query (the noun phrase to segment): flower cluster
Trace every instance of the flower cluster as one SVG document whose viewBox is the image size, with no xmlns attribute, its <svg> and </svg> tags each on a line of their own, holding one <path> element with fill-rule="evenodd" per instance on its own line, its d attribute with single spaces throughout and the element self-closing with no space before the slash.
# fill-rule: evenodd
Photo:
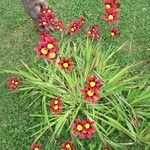
<svg viewBox="0 0 150 150">
<path fill-rule="evenodd" d="M 32 144 L 30 148 L 30 150 L 42 150 L 42 144 Z"/>
<path fill-rule="evenodd" d="M 38 44 L 38 47 L 35 47 L 34 49 L 37 53 L 37 57 L 40 58 L 44 57 L 46 60 L 51 61 L 55 61 L 58 55 L 59 50 L 58 46 L 58 42 L 56 42 L 56 41 L 53 37 L 48 34 L 44 33 L 40 33 L 41 37 L 41 39 Z"/>
<path fill-rule="evenodd" d="M 67 57 L 60 56 L 59 53 L 59 45 L 57 41 L 51 35 L 44 33 L 40 33 L 41 38 L 39 42 L 38 41 L 38 46 L 33 49 L 37 52 L 37 57 L 40 58 L 44 58 L 48 61 L 52 61 L 59 65 L 61 69 L 62 69 L 69 72 L 72 71 L 74 64 L 71 58 Z M 99 79 L 95 76 L 88 76 L 86 79 L 86 84 L 84 88 L 85 89 L 81 89 L 81 92 L 84 98 L 84 100 L 90 100 L 91 104 L 95 104 L 97 100 L 101 99 L 101 96 L 98 91 L 102 88 L 103 84 L 102 80 Z M 103 1 L 105 8 L 105 12 L 104 19 L 109 22 L 112 27 L 111 31 L 110 29 L 111 36 L 118 36 L 120 33 L 119 29 L 112 26 L 119 20 L 119 13 L 118 9 L 120 8 L 120 3 L 116 2 L 116 0 L 103 0 Z M 93 134 L 97 131 L 96 130 L 94 126 L 94 121 L 89 120 L 91 119 L 82 120 L 78 117 L 73 124 L 72 123 L 71 127 L 73 130 L 73 134 L 74 136 L 78 136 L 81 138 L 86 138 L 84 137 L 91 139 Z M 54 29 L 54 30 L 65 31 L 65 28 L 62 22 L 62 21 L 57 19 L 56 15 L 52 9 L 48 8 L 48 9 L 41 10 L 40 15 L 42 17 L 38 20 L 38 24 L 44 28 L 46 28 L 45 29 L 50 27 Z M 81 31 L 81 29 L 85 23 L 85 21 L 86 21 L 84 17 L 81 17 L 77 20 L 72 22 L 69 27 L 67 31 L 68 35 L 72 35 Z M 60 97 L 54 97 L 50 102 L 49 107 L 50 105 L 50 112 L 51 112 L 55 115 L 57 115 L 62 112 L 63 107 L 63 103 Z M 99 27 L 97 24 L 90 26 L 87 32 L 87 36 L 92 39 L 99 39 L 101 35 Z M 16 77 L 14 76 L 9 78 L 7 82 L 10 89 L 13 90 L 17 90 L 20 85 L 20 80 Z M 64 150 L 75 150 L 75 148 L 73 142 L 68 140 L 63 145 L 62 143 L 61 149 Z M 42 150 L 42 145 L 40 144 L 32 144 L 30 148 L 30 150 Z M 111 150 L 110 146 L 104 146 L 104 150 Z"/>
<path fill-rule="evenodd" d="M 86 130 L 82 132 L 84 132 L 82 139 L 83 138 L 85 134 L 87 136 L 89 134 L 90 136 L 90 140 L 91 138 L 91 133 L 92 135 L 95 131 L 95 129 L 93 125 L 93 121 L 91 124 L 91 121 L 88 120 L 88 123 L 87 120 L 85 125 L 85 123 L 82 123 L 86 121 L 81 122 L 83 121 L 79 119 L 78 119 L 77 119 L 73 126 L 74 126 L 79 129 L 79 127 L 80 129 L 82 125 L 83 128 L 89 128 L 87 129 L 83 129 Z M 66 142 L 61 145 L 61 150 L 75 150 L 75 148 L 73 142 L 74 141 L 71 141 L 67 140 Z M 32 144 L 30 148 L 30 150 L 42 150 L 42 144 Z M 110 146 L 104 146 L 103 150 L 112 150 Z M 74 132 L 76 132 L 75 135 L 79 134 L 79 135 L 81 134 L 80 130 L 78 134 L 75 130 Z M 78 122 L 76 121 L 78 120 Z M 89 133 L 87 133 L 88 131 Z"/>
<path fill-rule="evenodd" d="M 83 17 L 81 17 L 77 20 L 73 21 L 70 25 L 68 29 L 68 33 L 69 35 L 73 35 L 73 34 L 81 31 L 81 29 L 85 23 L 85 18 Z"/>
<path fill-rule="evenodd" d="M 100 36 L 100 30 L 98 25 L 93 25 L 88 29 L 87 36 L 90 37 L 92 39 L 98 39 Z"/>
<path fill-rule="evenodd" d="M 105 11 L 104 20 L 109 22 L 109 23 L 111 26 L 115 24 L 119 19 L 120 15 L 118 9 L 120 8 L 121 4 L 115 0 L 103 0 L 104 8 L 105 6 Z M 110 31 L 112 37 L 120 35 L 120 32 L 118 28 L 112 28 Z"/>
<path fill-rule="evenodd" d="M 61 112 L 62 112 L 62 105 L 63 107 L 62 101 L 59 97 L 55 97 L 51 100 L 50 105 L 50 111 L 56 115 Z"/>
<path fill-rule="evenodd" d="M 100 99 L 101 97 L 97 91 L 101 89 L 103 84 L 102 85 L 102 80 L 97 79 L 97 77 L 95 76 L 90 76 L 92 77 L 87 77 L 86 82 L 86 84 L 85 88 L 81 90 L 81 92 L 84 96 L 84 99 L 87 100 L 89 99 L 93 104 L 97 102 L 96 101 Z"/>
<path fill-rule="evenodd" d="M 88 119 L 86 120 L 82 120 L 80 118 L 76 119 L 76 120 L 71 126 L 74 130 L 73 129 L 73 134 L 74 136 L 78 136 L 79 134 L 80 138 L 84 138 L 85 136 L 90 139 L 92 138 L 92 134 L 96 132 L 94 125 L 94 122 Z"/>
<path fill-rule="evenodd" d="M 65 29 L 64 25 L 61 20 L 57 19 L 57 17 L 54 11 L 50 8 L 46 9 L 42 9 L 40 13 L 40 17 L 41 16 L 39 20 L 38 21 L 39 26 L 41 26 L 41 27 L 46 29 L 48 28 L 52 28 L 50 29 L 56 30 L 56 29 L 60 31 L 64 31 Z"/>
<path fill-rule="evenodd" d="M 7 80 L 7 83 L 10 90 L 15 91 L 19 88 L 21 82 L 19 78 L 15 76 L 11 76 L 13 77 L 9 77 Z"/>
<path fill-rule="evenodd" d="M 74 145 L 72 141 L 66 141 L 63 145 L 62 143 L 61 150 L 75 150 Z"/>
<path fill-rule="evenodd" d="M 43 33 L 39 33 L 41 37 L 40 41 L 38 42 L 38 46 L 36 47 L 34 47 L 34 49 L 37 53 L 37 57 L 40 58 L 44 58 L 48 61 L 51 61 L 56 62 L 57 59 L 59 54 L 58 42 L 50 35 L 42 32 Z M 60 67 L 60 68 L 69 72 L 73 71 L 72 70 L 73 65 L 74 66 L 73 62 L 71 58 L 64 57 L 60 57 L 60 60 L 57 61 L 57 63 Z"/>
</svg>

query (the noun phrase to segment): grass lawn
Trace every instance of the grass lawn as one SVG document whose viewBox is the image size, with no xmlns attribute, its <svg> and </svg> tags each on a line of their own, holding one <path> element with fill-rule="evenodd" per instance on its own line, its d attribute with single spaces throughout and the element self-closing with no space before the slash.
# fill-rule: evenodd
<svg viewBox="0 0 150 150">
<path fill-rule="evenodd" d="M 148 74 L 150 67 L 150 34 L 149 30 L 150 28 L 150 19 L 149 10 L 150 0 L 138 0 L 134 1 L 128 0 L 122 0 L 121 15 L 121 22 L 117 25 L 121 31 L 121 36 L 117 39 L 113 40 L 110 38 L 108 38 L 108 33 L 106 32 L 109 28 L 102 19 L 104 10 L 103 9 L 102 2 L 99 0 L 55 0 L 49 0 L 50 3 L 60 19 L 66 24 L 70 23 L 72 19 L 75 19 L 84 14 L 86 15 L 87 19 L 87 23 L 85 28 L 95 23 L 100 25 L 102 32 L 102 45 L 107 48 L 110 45 L 121 45 L 126 42 L 122 50 L 118 55 L 117 58 L 121 65 L 129 63 L 134 61 L 135 63 L 141 60 L 143 61 L 143 64 L 137 68 L 137 72 L 143 71 Z M 19 63 L 22 60 L 32 66 L 32 63 L 35 59 L 35 53 L 32 48 L 34 47 L 38 38 L 37 32 L 33 22 L 25 13 L 20 1 L 1 0 L 0 3 L 0 58 L 0 70 L 3 69 L 11 70 L 23 66 Z M 7 75 L 2 74 L 0 77 L 0 121 L 0 150 L 27 150 L 32 142 L 32 138 L 30 138 L 30 132 L 28 129 L 33 120 L 31 120 L 29 116 L 30 110 L 26 111 L 25 109 L 26 105 L 21 103 L 19 95 L 15 93 L 10 94 L 6 84 Z M 78 34 L 82 39 L 82 34 Z M 138 150 L 137 148 L 133 148 L 133 150 Z"/>
</svg>

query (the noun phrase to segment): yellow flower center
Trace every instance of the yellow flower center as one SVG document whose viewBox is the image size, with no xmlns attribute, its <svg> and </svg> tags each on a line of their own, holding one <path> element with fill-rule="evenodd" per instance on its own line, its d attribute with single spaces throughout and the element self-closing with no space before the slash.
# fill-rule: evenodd
<svg viewBox="0 0 150 150">
<path fill-rule="evenodd" d="M 71 30 L 73 33 L 75 31 L 76 27 L 72 27 Z"/>
<path fill-rule="evenodd" d="M 48 53 L 47 49 L 43 48 L 42 47 L 41 52 L 42 54 L 46 55 Z"/>
<path fill-rule="evenodd" d="M 57 104 L 55 107 L 54 105 L 54 110 L 59 110 L 57 109 L 59 108 Z"/>
<path fill-rule="evenodd" d="M 77 124 L 77 129 L 78 131 L 82 131 L 83 130 L 83 126 L 79 124 L 78 126 Z"/>
<path fill-rule="evenodd" d="M 95 34 L 92 34 L 93 37 L 95 37 Z"/>
<path fill-rule="evenodd" d="M 108 18 L 108 20 L 113 20 L 114 19 L 113 15 L 109 15 Z"/>
<path fill-rule="evenodd" d="M 15 85 L 18 85 L 18 82 L 16 80 Z"/>
<path fill-rule="evenodd" d="M 96 83 L 94 82 L 90 82 L 90 86 L 93 87 L 95 87 Z"/>
<path fill-rule="evenodd" d="M 54 53 L 50 53 L 49 56 L 51 59 L 52 59 L 56 57 L 56 54 Z"/>
<path fill-rule="evenodd" d="M 106 4 L 106 8 L 108 9 L 112 7 L 111 6 L 110 4 Z"/>
<path fill-rule="evenodd" d="M 115 33 L 113 32 L 110 33 L 112 34 L 110 35 L 115 36 Z"/>
<path fill-rule="evenodd" d="M 71 28 L 71 31 L 74 31 L 74 28 Z"/>
<path fill-rule="evenodd" d="M 67 144 L 66 147 L 67 149 L 71 148 L 70 144 Z"/>
<path fill-rule="evenodd" d="M 90 90 L 88 92 L 87 90 L 87 95 L 91 97 L 94 95 L 94 92 Z"/>
<path fill-rule="evenodd" d="M 68 63 L 64 63 L 63 66 L 64 68 L 68 68 L 69 64 L 68 66 Z"/>
<path fill-rule="evenodd" d="M 51 13 L 51 10 L 48 10 L 48 13 Z"/>
<path fill-rule="evenodd" d="M 46 25 L 48 23 L 44 22 L 43 21 L 43 25 Z"/>
<path fill-rule="evenodd" d="M 58 100 L 56 100 L 55 99 L 54 104 L 58 104 Z"/>
<path fill-rule="evenodd" d="M 39 148 L 35 147 L 34 150 L 39 150 Z"/>
<path fill-rule="evenodd" d="M 89 36 L 91 33 L 89 30 L 88 32 Z"/>
<path fill-rule="evenodd" d="M 90 124 L 88 123 L 86 123 L 85 126 L 86 129 L 89 129 L 90 128 Z"/>
<path fill-rule="evenodd" d="M 52 49 L 54 46 L 54 45 L 49 43 L 47 46 L 48 49 Z"/>
</svg>

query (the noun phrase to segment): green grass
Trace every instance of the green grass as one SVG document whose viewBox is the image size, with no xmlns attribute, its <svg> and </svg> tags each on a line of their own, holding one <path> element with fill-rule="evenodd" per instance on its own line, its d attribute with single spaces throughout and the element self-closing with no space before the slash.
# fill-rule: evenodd
<svg viewBox="0 0 150 150">
<path fill-rule="evenodd" d="M 149 42 L 150 38 L 150 34 L 149 30 L 150 22 L 149 8 L 150 2 L 149 0 L 140 0 L 136 1 L 122 0 L 121 15 L 121 23 L 116 25 L 121 29 L 121 37 L 115 40 L 111 40 L 108 36 L 106 31 L 110 28 L 98 17 L 102 18 L 103 16 L 102 2 L 97 0 L 93 1 L 87 0 L 82 1 L 80 0 L 61 0 L 52 0 L 50 4 L 52 4 L 53 8 L 57 13 L 59 18 L 63 20 L 65 24 L 69 24 L 70 20 L 78 18 L 81 14 L 86 14 L 88 20 L 85 29 L 90 25 L 97 23 L 100 24 L 102 32 L 102 45 L 107 48 L 110 45 L 120 45 L 125 42 L 126 43 L 122 51 L 117 57 L 118 61 L 122 64 L 129 63 L 134 61 L 137 62 L 140 60 L 144 60 L 146 62 L 140 67 L 142 68 L 137 68 L 136 72 L 145 71 L 145 73 L 149 73 L 148 69 L 150 68 L 148 62 L 150 56 L 149 51 L 150 46 Z M 0 3 L 0 46 L 0 69 L 13 69 L 18 67 L 22 67 L 19 60 L 23 60 L 32 66 L 32 63 L 35 59 L 35 53 L 32 48 L 35 45 L 38 38 L 34 24 L 29 18 L 24 11 L 24 10 L 19 1 L 15 0 L 12 2 L 9 0 L 1 0 Z M 6 81 L 7 75 L 1 75 L 0 80 L 0 96 L 1 94 L 0 102 L 1 106 L 0 107 L 0 149 L 5 150 L 17 150 L 19 149 L 24 150 L 29 149 L 29 145 L 32 143 L 32 139 L 29 138 L 30 134 L 28 130 L 32 121 L 29 117 L 29 111 L 25 111 L 26 105 L 21 105 L 20 99 L 18 93 L 10 94 L 6 85 Z"/>
</svg>

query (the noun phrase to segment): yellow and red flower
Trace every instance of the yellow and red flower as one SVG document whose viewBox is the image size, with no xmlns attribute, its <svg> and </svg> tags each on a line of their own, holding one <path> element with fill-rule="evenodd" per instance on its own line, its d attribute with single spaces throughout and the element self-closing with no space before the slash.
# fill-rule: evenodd
<svg viewBox="0 0 150 150">
<path fill-rule="evenodd" d="M 74 145 L 72 141 L 67 141 L 63 144 L 62 145 L 61 150 L 75 150 Z"/>
<path fill-rule="evenodd" d="M 59 97 L 55 97 L 51 100 L 50 105 L 50 111 L 56 115 L 61 112 L 62 112 L 62 105 L 63 107 L 62 101 Z"/>
<path fill-rule="evenodd" d="M 84 131 L 84 133 L 87 137 L 87 138 L 91 139 L 92 138 L 92 134 L 96 132 L 96 130 L 94 126 L 94 122 L 88 119 L 87 120 L 83 120 L 84 129 L 83 133 Z"/>
<path fill-rule="evenodd" d="M 10 90 L 15 91 L 20 87 L 21 82 L 19 78 L 15 76 L 12 76 L 8 78 L 7 81 L 8 86 Z"/>
<path fill-rule="evenodd" d="M 40 33 L 41 35 L 41 39 L 38 44 L 38 47 L 35 47 L 34 49 L 37 53 L 37 57 L 40 58 L 44 57 L 46 60 L 51 61 L 49 60 L 55 61 L 58 55 L 59 50 L 58 45 L 58 44 L 55 39 L 51 36 L 45 33 Z"/>
<path fill-rule="evenodd" d="M 85 88 L 81 90 L 81 92 L 84 96 L 84 100 L 89 100 L 93 103 L 91 104 L 95 104 L 97 100 L 101 99 L 101 97 L 97 91 L 95 91 L 92 89 L 86 86 Z"/>
<path fill-rule="evenodd" d="M 30 150 L 42 150 L 42 144 L 32 144 L 30 148 Z"/>
<path fill-rule="evenodd" d="M 73 123 L 71 127 L 74 129 L 73 134 L 74 136 L 78 136 L 79 134 L 80 138 L 82 138 L 86 137 L 90 139 L 92 138 L 92 134 L 96 132 L 94 125 L 94 122 L 89 120 L 90 119 L 85 120 L 81 120 L 79 117 L 78 119 L 76 119 L 75 123 Z"/>
<path fill-rule="evenodd" d="M 99 39 L 100 37 L 100 30 L 98 25 L 94 25 L 92 26 L 88 29 L 87 36 L 91 38 L 92 39 Z"/>
<path fill-rule="evenodd" d="M 84 126 L 83 121 L 79 118 L 77 119 L 76 119 L 75 123 L 74 123 L 70 126 L 74 129 L 73 134 L 74 136 L 78 136 L 79 134 L 80 138 L 82 138 L 83 140 L 84 136 Z"/>
<path fill-rule="evenodd" d="M 68 33 L 69 35 L 73 35 L 73 34 L 81 31 L 81 29 L 85 23 L 85 18 L 83 17 L 81 17 L 77 20 L 72 22 L 69 27 L 68 29 Z"/>
<path fill-rule="evenodd" d="M 112 150 L 110 146 L 104 146 L 103 150 Z"/>
<path fill-rule="evenodd" d="M 115 8 L 116 9 L 120 8 L 121 4 L 118 2 L 115 1 L 117 0 L 103 0 L 103 4 L 104 4 L 106 10 L 110 9 L 111 8 Z"/>
<path fill-rule="evenodd" d="M 112 37 L 116 37 L 120 35 L 120 32 L 118 28 L 112 28 L 110 31 L 110 33 Z"/>
<path fill-rule="evenodd" d="M 92 90 L 93 91 L 95 91 L 101 89 L 101 88 L 103 84 L 102 85 L 102 80 L 97 79 L 97 77 L 95 76 L 88 76 L 86 80 L 87 84 L 86 86 Z"/>
<path fill-rule="evenodd" d="M 72 68 L 74 65 L 71 59 L 72 58 L 66 58 L 65 57 L 61 58 L 61 59 L 58 63 L 58 64 L 61 68 L 62 69 L 69 71 L 69 72 L 72 71 Z"/>
<path fill-rule="evenodd" d="M 114 8 L 112 8 L 108 9 L 105 13 L 104 18 L 105 21 L 109 21 L 110 25 L 112 25 L 119 20 L 119 14 L 118 10 Z"/>
</svg>

